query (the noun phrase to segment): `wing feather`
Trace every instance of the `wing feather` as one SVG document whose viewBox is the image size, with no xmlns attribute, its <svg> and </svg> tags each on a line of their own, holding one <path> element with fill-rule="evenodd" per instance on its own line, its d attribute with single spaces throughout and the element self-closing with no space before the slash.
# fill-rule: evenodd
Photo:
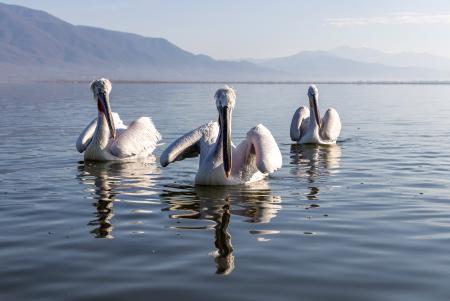
<svg viewBox="0 0 450 301">
<path fill-rule="evenodd" d="M 160 159 L 160 163 L 164 168 L 171 163 L 189 158 L 198 156 L 200 153 L 200 148 L 199 143 L 203 136 L 204 132 L 205 125 L 203 125 L 182 136 L 173 142 L 165 149 L 161 155 Z"/>
<path fill-rule="evenodd" d="M 116 130 L 122 130 L 127 129 L 127 127 L 123 122 L 120 117 L 118 113 L 114 112 L 112 112 L 112 114 Z"/>
<path fill-rule="evenodd" d="M 84 152 L 91 141 L 96 129 L 97 123 L 97 118 L 94 118 L 88 125 L 81 133 L 76 142 L 76 148 L 78 152 L 82 153 Z"/>
<path fill-rule="evenodd" d="M 271 173 L 273 172 L 282 166 L 282 156 L 277 144 L 274 138 L 271 133 L 266 127 L 260 124 L 250 130 L 247 134 L 247 141 L 251 142 L 252 148 L 251 146 L 250 151 L 255 153 L 256 159 L 256 166 L 260 172 L 265 173 Z"/>
<path fill-rule="evenodd" d="M 292 141 L 299 141 L 304 134 L 305 122 L 306 118 L 308 118 L 310 114 L 310 112 L 308 108 L 304 106 L 302 106 L 296 110 L 293 116 L 290 129 L 290 136 Z"/>
<path fill-rule="evenodd" d="M 152 121 L 149 117 L 140 117 L 131 123 L 126 130 L 123 131 L 113 142 L 110 147 L 110 153 L 117 157 L 124 158 L 134 156 L 144 153 L 151 154 L 156 147 L 159 140 L 161 140 L 161 135 L 155 127 Z"/>
<path fill-rule="evenodd" d="M 339 115 L 335 109 L 331 108 L 329 108 L 322 119 L 321 133 L 321 137 L 326 140 L 335 141 L 336 141 L 341 131 L 341 123 Z"/>
</svg>

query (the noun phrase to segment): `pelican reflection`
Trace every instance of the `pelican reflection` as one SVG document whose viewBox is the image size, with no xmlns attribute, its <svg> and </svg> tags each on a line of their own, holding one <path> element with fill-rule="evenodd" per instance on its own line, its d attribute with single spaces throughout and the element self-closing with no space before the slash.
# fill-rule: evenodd
<svg viewBox="0 0 450 301">
<path fill-rule="evenodd" d="M 189 186 L 167 186 L 167 189 L 160 196 L 162 201 L 168 205 L 163 210 L 169 212 L 169 218 L 183 220 L 212 221 L 213 225 L 205 225 L 200 222 L 200 226 L 190 223 L 186 223 L 190 225 L 177 224 L 175 228 L 184 230 L 195 229 L 214 229 L 214 239 L 215 251 L 211 253 L 214 257 L 216 265 L 216 273 L 226 275 L 232 272 L 235 266 L 235 258 L 233 254 L 234 249 L 232 243 L 232 237 L 228 229 L 233 216 L 245 217 L 245 222 L 254 223 L 269 223 L 277 214 L 281 207 L 281 197 L 273 195 L 266 182 L 260 182 L 254 185 L 242 187 L 217 187 L 197 186 L 193 187 Z M 250 234 L 258 234 L 258 232 L 250 231 Z"/>
<path fill-rule="evenodd" d="M 309 182 L 313 182 L 322 176 L 330 176 L 338 172 L 340 167 L 340 160 L 342 153 L 340 145 L 324 145 L 306 144 L 302 145 L 294 144 L 291 147 L 290 163 L 295 166 L 291 170 L 291 174 L 297 175 L 303 178 L 307 178 Z"/>
<path fill-rule="evenodd" d="M 112 219 L 114 215 L 114 202 L 126 197 L 130 198 L 134 196 L 145 196 L 156 193 L 149 189 L 154 185 L 154 179 L 159 172 L 153 161 L 141 162 L 130 162 L 126 163 L 120 162 L 95 162 L 81 161 L 78 167 L 78 173 L 77 177 L 81 183 L 86 186 L 85 191 L 89 192 L 91 196 L 95 201 L 92 205 L 96 208 L 95 213 L 95 218 L 87 223 L 92 227 L 91 233 L 97 238 L 113 238 L 112 232 L 113 228 Z"/>
<path fill-rule="evenodd" d="M 305 179 L 310 186 L 308 187 L 309 191 L 306 196 L 307 199 L 312 201 L 319 199 L 319 194 L 320 190 L 318 186 L 313 184 L 322 178 L 322 177 L 331 176 L 339 172 L 340 164 L 340 159 L 342 154 L 341 147 L 338 145 L 295 144 L 291 146 L 290 162 L 293 166 L 290 173 L 302 179 Z"/>
</svg>

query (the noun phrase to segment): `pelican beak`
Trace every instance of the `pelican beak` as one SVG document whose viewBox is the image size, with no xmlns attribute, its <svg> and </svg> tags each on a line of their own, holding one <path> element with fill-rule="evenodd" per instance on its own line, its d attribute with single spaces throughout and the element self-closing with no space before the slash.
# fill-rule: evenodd
<svg viewBox="0 0 450 301">
<path fill-rule="evenodd" d="M 313 111 L 314 109 L 315 119 L 317 124 L 320 130 L 321 127 L 321 125 L 320 112 L 318 106 L 318 98 L 317 94 L 315 94 L 311 97 L 313 97 L 312 101 Z"/>
<path fill-rule="evenodd" d="M 116 135 L 116 131 L 113 118 L 112 113 L 109 102 L 109 95 L 106 93 L 99 93 L 98 96 L 98 107 L 99 111 L 103 112 L 105 115 L 111 134 L 112 138 L 115 139 Z"/>
<path fill-rule="evenodd" d="M 220 119 L 221 133 L 223 150 L 223 154 L 224 170 L 227 178 L 231 175 L 232 159 L 231 135 L 231 120 L 232 122 L 231 113 L 231 109 L 227 106 L 221 107 L 220 112 Z"/>
</svg>

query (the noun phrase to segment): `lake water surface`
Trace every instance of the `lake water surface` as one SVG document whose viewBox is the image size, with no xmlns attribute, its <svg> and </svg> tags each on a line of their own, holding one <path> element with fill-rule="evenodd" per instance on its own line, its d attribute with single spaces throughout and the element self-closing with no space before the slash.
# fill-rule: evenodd
<svg viewBox="0 0 450 301">
<path fill-rule="evenodd" d="M 233 139 L 237 144 L 252 126 L 262 123 L 271 130 L 283 154 L 283 168 L 266 180 L 250 187 L 212 188 L 192 186 L 198 162 L 194 157 L 162 169 L 157 161 L 165 146 L 180 135 L 217 117 L 213 96 L 218 84 L 112 84 L 111 105 L 126 123 L 140 116 L 151 116 L 163 136 L 164 145 L 156 150 L 157 159 L 146 163 L 113 164 L 84 162 L 74 145 L 79 133 L 96 115 L 96 107 L 87 84 L 0 84 L 0 300 L 409 300 L 450 300 L 450 85 L 319 85 L 321 110 L 333 105 L 339 112 L 344 126 L 338 146 L 326 147 L 292 145 L 289 138 L 289 127 L 293 112 L 301 104 L 307 104 L 306 85 L 258 84 L 236 84 L 237 103 L 233 120 Z"/>
</svg>

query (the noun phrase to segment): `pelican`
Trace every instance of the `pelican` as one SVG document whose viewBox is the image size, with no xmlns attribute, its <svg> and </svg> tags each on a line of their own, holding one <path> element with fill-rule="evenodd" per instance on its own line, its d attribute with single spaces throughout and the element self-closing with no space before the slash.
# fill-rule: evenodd
<svg viewBox="0 0 450 301">
<path fill-rule="evenodd" d="M 162 154 L 160 158 L 160 163 L 164 167 L 176 161 L 200 155 L 199 168 L 195 178 L 195 183 L 199 185 L 235 185 L 251 183 L 262 179 L 282 166 L 282 156 L 275 139 L 267 128 L 260 124 L 248 131 L 246 138 L 236 148 L 231 141 L 232 113 L 235 105 L 236 93 L 231 87 L 226 86 L 216 91 L 215 96 L 216 106 L 219 114 L 217 122 L 210 122 L 197 128 L 174 141 Z"/>
<path fill-rule="evenodd" d="M 319 93 L 316 85 L 311 85 L 308 90 L 308 94 L 310 106 L 310 109 L 302 105 L 294 114 L 291 124 L 290 132 L 291 140 L 301 144 L 320 144 L 324 145 L 329 144 L 336 144 L 336 142 L 341 130 L 341 124 L 339 115 L 335 109 L 329 108 L 321 119 L 318 104 Z"/>
<path fill-rule="evenodd" d="M 118 114 L 111 111 L 109 101 L 109 97 L 112 87 L 111 82 L 107 79 L 101 78 L 92 82 L 90 87 L 98 106 L 98 117 L 91 122 L 81 133 L 76 143 L 76 147 L 79 152 L 84 154 L 84 160 L 101 161 L 134 161 L 140 159 L 144 159 L 151 155 L 161 137 L 160 133 L 156 129 L 152 121 L 149 117 L 141 117 L 132 122 L 128 127 L 124 125 Z"/>
</svg>

